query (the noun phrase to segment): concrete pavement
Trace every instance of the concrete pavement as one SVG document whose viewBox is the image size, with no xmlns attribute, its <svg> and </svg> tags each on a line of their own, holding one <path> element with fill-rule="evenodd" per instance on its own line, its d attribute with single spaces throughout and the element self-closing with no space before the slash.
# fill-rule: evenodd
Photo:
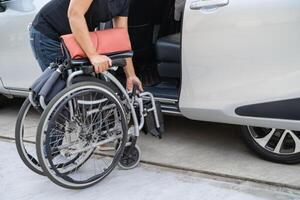
<svg viewBox="0 0 300 200">
<path fill-rule="evenodd" d="M 169 199 L 176 200 L 212 200 L 295 200 L 300 198 L 300 193 L 296 191 L 277 188 L 246 182 L 231 182 L 224 179 L 213 180 L 210 176 L 204 177 L 198 173 L 187 173 L 183 171 L 169 169 L 144 164 L 133 170 L 125 171 L 116 168 L 106 179 L 92 187 L 84 190 L 69 190 L 58 187 L 45 177 L 37 175 L 27 169 L 19 158 L 15 149 L 15 144 L 10 141 L 0 140 L 1 157 L 0 158 L 0 199 L 3 200 L 64 200 L 68 199 L 77 200 L 93 200 L 98 199 L 121 200 L 165 200 Z"/>
<path fill-rule="evenodd" d="M 295 188 L 300 189 L 300 165 L 285 165 L 277 164 L 265 161 L 259 158 L 247 149 L 243 143 L 239 135 L 239 127 L 230 125 L 199 122 L 192 121 L 184 118 L 176 117 L 166 117 L 166 133 L 161 141 L 150 136 L 142 135 L 139 142 L 143 155 L 141 159 L 145 162 L 176 168 L 185 169 L 198 172 L 226 177 L 236 178 L 240 180 L 248 180 L 276 185 L 283 187 Z M 0 109 L 0 135 L 12 138 L 14 133 L 15 120 L 22 101 L 20 100 L 13 100 Z M 38 116 L 32 114 L 31 119 L 33 124 L 38 121 Z"/>
</svg>

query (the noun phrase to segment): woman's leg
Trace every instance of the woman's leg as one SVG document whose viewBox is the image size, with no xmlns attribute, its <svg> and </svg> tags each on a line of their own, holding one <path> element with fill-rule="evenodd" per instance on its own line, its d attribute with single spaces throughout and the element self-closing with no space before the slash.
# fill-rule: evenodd
<svg viewBox="0 0 300 200">
<path fill-rule="evenodd" d="M 32 27 L 30 29 L 30 42 L 33 53 L 40 66 L 43 72 L 53 61 L 60 60 L 64 59 L 64 57 L 61 50 L 60 43 L 60 42 L 51 39 L 41 33 Z"/>
</svg>

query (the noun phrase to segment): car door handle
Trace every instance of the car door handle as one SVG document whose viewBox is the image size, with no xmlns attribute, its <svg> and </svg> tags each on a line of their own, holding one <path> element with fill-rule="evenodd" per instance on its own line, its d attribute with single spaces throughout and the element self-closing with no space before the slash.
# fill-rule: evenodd
<svg viewBox="0 0 300 200">
<path fill-rule="evenodd" d="M 192 2 L 190 6 L 190 9 L 195 10 L 205 9 L 208 8 L 208 9 L 211 8 L 221 7 L 225 6 L 229 4 L 229 0 L 198 0 L 193 2 Z"/>
</svg>

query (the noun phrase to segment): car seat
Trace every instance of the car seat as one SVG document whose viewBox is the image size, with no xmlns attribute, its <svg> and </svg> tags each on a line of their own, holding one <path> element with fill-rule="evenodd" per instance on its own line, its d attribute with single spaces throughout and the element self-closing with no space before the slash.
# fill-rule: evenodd
<svg viewBox="0 0 300 200">
<path fill-rule="evenodd" d="M 158 70 L 161 77 L 176 78 L 180 78 L 181 74 L 181 34 L 179 33 L 175 33 L 177 34 L 172 34 L 161 38 L 157 41 L 156 46 L 156 55 L 158 63 Z"/>
</svg>

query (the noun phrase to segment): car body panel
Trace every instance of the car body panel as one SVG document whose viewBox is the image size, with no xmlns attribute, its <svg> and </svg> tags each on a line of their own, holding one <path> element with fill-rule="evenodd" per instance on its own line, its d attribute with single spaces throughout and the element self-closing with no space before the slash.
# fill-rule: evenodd
<svg viewBox="0 0 300 200">
<path fill-rule="evenodd" d="M 196 0 L 187 0 L 184 15 L 182 39 L 182 85 L 180 99 L 180 109 L 183 115 L 191 119 L 198 120 L 258 126 L 262 126 L 300 130 L 300 122 L 293 120 L 272 119 L 238 116 L 234 111 L 241 106 L 286 99 L 300 98 L 300 11 L 300 0 L 268 0 L 264 1 L 258 0 L 230 0 L 228 5 L 217 9 L 205 10 L 193 10 L 189 7 Z"/>
<path fill-rule="evenodd" d="M 28 90 L 33 81 L 41 72 L 41 71 L 32 53 L 29 42 L 29 38 L 28 27 L 31 22 L 36 14 L 40 9 L 48 0 L 28 0 L 18 1 L 20 0 L 13 1 L 11 0 L 6 3 L 8 9 L 4 12 L 0 13 L 0 27 L 4 27 L 6 28 L 1 30 L 1 34 L 0 41 L 1 45 L 0 50 L 0 66 L 1 72 L 0 77 L 2 80 L 4 88 L 11 90 Z"/>
<path fill-rule="evenodd" d="M 205 4 L 215 2 L 224 5 L 217 9 L 211 7 L 207 10 L 190 9 L 190 5 L 196 0 L 187 0 L 184 14 L 182 40 L 182 82 L 180 100 L 179 104 L 181 113 L 188 118 L 196 120 L 219 122 L 237 124 L 300 130 L 300 121 L 290 120 L 240 116 L 234 111 L 241 106 L 288 99 L 300 98 L 300 91 L 298 85 L 300 85 L 300 58 L 299 54 L 300 46 L 300 2 L 296 0 L 250 0 L 204 0 Z M 33 19 L 38 10 L 50 0 L 10 0 L 7 11 L 0 13 L 0 27 L 6 28 L 1 30 L 0 44 L 0 93 L 12 95 L 27 95 L 28 89 L 33 81 L 41 72 L 32 54 L 28 39 L 28 25 Z"/>
</svg>

